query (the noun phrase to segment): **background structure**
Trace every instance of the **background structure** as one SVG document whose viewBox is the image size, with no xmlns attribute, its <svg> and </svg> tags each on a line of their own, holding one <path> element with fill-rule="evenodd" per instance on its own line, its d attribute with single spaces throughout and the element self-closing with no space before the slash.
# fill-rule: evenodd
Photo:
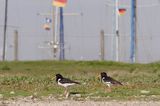
<svg viewBox="0 0 160 106">
<path fill-rule="evenodd" d="M 64 25 L 65 47 L 65 60 L 100 60 L 100 50 L 101 52 L 100 43 L 100 31 L 104 29 L 105 37 L 104 35 L 105 43 L 105 60 L 115 60 L 115 39 L 115 32 L 114 26 L 115 22 L 114 7 L 114 1 L 112 0 L 68 0 L 68 4 L 64 9 L 64 13 L 81 13 L 81 15 L 75 16 L 64 16 Z M 37 13 L 52 13 L 52 6 L 51 4 L 52 0 L 8 0 L 8 19 L 7 32 L 6 55 L 6 60 L 14 60 L 14 45 L 14 35 L 15 30 L 18 30 L 18 48 L 18 60 L 53 60 L 53 52 L 51 48 L 50 43 L 53 39 L 52 30 L 48 31 L 44 30 L 43 27 L 45 20 L 46 16 L 41 16 Z M 160 4 L 159 0 L 138 0 L 137 27 L 138 25 L 137 36 L 137 43 L 138 47 L 137 52 L 137 62 L 142 63 L 147 63 L 156 61 L 160 61 L 160 48 L 159 44 L 160 38 L 160 29 L 159 31 L 160 23 Z M 125 62 L 130 62 L 130 0 L 120 0 L 120 7 L 125 7 L 127 10 L 124 15 L 119 17 L 119 22 L 120 40 L 119 57 L 120 61 Z M 4 10 L 5 6 L 4 1 L 6 0 L 0 0 L 0 60 L 2 60 L 3 35 L 4 17 Z"/>
</svg>

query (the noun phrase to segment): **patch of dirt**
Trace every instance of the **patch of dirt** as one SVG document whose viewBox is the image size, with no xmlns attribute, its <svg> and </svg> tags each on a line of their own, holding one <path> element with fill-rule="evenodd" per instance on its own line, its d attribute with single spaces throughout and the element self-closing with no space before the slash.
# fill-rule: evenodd
<svg viewBox="0 0 160 106">
<path fill-rule="evenodd" d="M 160 101 L 80 101 L 68 100 L 64 100 L 60 101 L 52 99 L 44 100 L 33 100 L 25 98 L 26 99 L 22 98 L 24 99 L 12 100 L 6 100 L 0 101 L 0 106 L 160 106 Z"/>
</svg>

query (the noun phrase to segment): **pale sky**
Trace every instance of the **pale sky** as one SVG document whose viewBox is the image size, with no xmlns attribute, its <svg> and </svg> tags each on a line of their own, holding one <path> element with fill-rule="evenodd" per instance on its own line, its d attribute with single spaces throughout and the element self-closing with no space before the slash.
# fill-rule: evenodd
<svg viewBox="0 0 160 106">
<path fill-rule="evenodd" d="M 105 60 L 115 60 L 114 53 L 115 55 L 115 46 L 112 45 L 116 43 L 112 39 L 114 35 L 114 26 L 115 22 L 114 13 L 114 0 L 68 0 L 68 3 L 64 10 L 65 13 L 84 13 L 80 16 L 64 16 L 65 55 L 67 60 L 99 60 L 100 48 L 100 31 L 102 28 L 105 32 Z M 53 59 L 51 50 L 45 41 L 52 41 L 52 31 L 47 31 L 42 28 L 45 21 L 45 16 L 38 16 L 37 13 L 52 13 L 52 6 L 51 4 L 52 0 L 9 0 L 8 17 L 7 44 L 6 59 L 9 60 L 14 60 L 13 50 L 14 51 L 13 37 L 15 28 L 19 31 L 19 60 L 40 60 Z M 145 63 L 156 61 L 160 61 L 160 48 L 159 44 L 160 38 L 159 31 L 160 25 L 160 9 L 159 0 L 138 0 L 138 35 L 138 48 L 137 52 L 138 62 Z M 130 0 L 120 0 L 120 8 L 125 6 L 127 10 L 125 15 L 119 17 L 120 44 L 120 61 L 129 62 L 130 48 L 130 10 L 129 6 L 130 4 Z M 2 52 L 2 46 L 4 18 L 4 0 L 0 0 L 0 52 Z M 13 27 L 10 26 L 17 26 Z"/>
</svg>

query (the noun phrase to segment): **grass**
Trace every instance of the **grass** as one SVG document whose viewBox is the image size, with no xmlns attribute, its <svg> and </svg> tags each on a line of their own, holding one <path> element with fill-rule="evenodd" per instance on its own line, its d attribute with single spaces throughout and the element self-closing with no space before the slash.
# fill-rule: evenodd
<svg viewBox="0 0 160 106">
<path fill-rule="evenodd" d="M 7 99 L 11 97 L 26 96 L 35 95 L 39 97 L 43 96 L 47 96 L 51 95 L 58 99 L 63 97 L 59 96 L 59 95 L 63 94 L 64 89 L 56 84 L 55 79 L 55 73 L 59 73 L 71 79 L 81 82 L 81 84 L 70 88 L 71 94 L 78 93 L 82 96 L 78 97 L 74 97 L 74 100 L 78 98 L 83 100 L 88 99 L 99 100 L 103 100 L 105 99 L 110 100 L 114 99 L 119 100 L 141 100 L 139 99 L 146 100 L 160 100 L 160 63 L 142 64 L 132 64 L 112 62 L 100 61 L 26 61 L 24 62 L 0 62 L 0 95 Z M 99 79 L 99 74 L 103 71 L 107 72 L 111 76 L 124 84 L 124 86 L 120 87 L 113 87 L 113 92 L 106 92 L 106 87 L 101 83 Z"/>
</svg>

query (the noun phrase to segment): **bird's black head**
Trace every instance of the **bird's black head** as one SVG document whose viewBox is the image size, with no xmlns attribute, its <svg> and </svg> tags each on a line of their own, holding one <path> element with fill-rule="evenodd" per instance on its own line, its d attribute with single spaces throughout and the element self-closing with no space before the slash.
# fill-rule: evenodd
<svg viewBox="0 0 160 106">
<path fill-rule="evenodd" d="M 103 77 L 107 77 L 107 76 L 106 72 L 101 72 L 101 79 Z"/>
<path fill-rule="evenodd" d="M 102 81 L 103 80 L 107 78 L 107 76 L 106 72 L 101 72 L 101 83 Z"/>
<path fill-rule="evenodd" d="M 56 74 L 56 81 L 57 83 L 59 78 L 60 79 L 64 77 L 60 74 Z"/>
</svg>

